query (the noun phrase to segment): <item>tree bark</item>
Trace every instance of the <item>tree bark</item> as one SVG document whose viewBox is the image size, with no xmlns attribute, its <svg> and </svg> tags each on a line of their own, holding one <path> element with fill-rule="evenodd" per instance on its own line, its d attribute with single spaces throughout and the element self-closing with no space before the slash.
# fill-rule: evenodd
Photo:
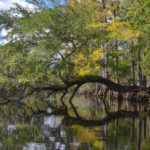
<svg viewBox="0 0 150 150">
<path fill-rule="evenodd" d="M 138 46 L 137 51 L 137 65 L 138 79 L 138 85 L 141 87 L 143 87 L 142 80 L 142 73 L 141 62 L 140 49 Z"/>
<path fill-rule="evenodd" d="M 109 78 L 109 75 L 107 67 L 109 56 L 108 47 L 108 43 L 106 43 L 106 47 L 105 58 L 105 63 L 104 72 L 104 76 L 105 78 Z"/>
<path fill-rule="evenodd" d="M 66 83 L 66 85 L 51 86 L 45 87 L 37 87 L 33 89 L 36 91 L 49 90 L 57 92 L 64 91 L 65 91 L 71 87 L 76 85 L 80 85 L 80 86 L 87 83 L 97 83 L 95 82 L 99 83 L 104 84 L 108 89 L 113 91 L 125 93 L 132 92 L 138 92 L 142 90 L 148 91 L 149 93 L 150 89 L 150 88 L 142 88 L 139 86 L 127 86 L 118 84 L 108 79 L 102 77 L 98 75 L 85 75 L 83 76 L 78 76 L 75 78 L 74 78 Z"/>
<path fill-rule="evenodd" d="M 115 70 L 115 79 L 116 77 L 115 81 L 118 85 L 119 84 L 119 80 L 118 71 L 118 66 L 117 68 L 119 61 L 118 55 L 117 57 L 116 55 L 114 59 L 116 67 Z M 115 48 L 117 52 L 118 50 L 118 43 L 116 38 L 115 43 Z"/>
<path fill-rule="evenodd" d="M 135 86 L 135 70 L 134 72 L 135 64 L 133 60 L 131 63 L 131 73 L 132 85 Z"/>
</svg>

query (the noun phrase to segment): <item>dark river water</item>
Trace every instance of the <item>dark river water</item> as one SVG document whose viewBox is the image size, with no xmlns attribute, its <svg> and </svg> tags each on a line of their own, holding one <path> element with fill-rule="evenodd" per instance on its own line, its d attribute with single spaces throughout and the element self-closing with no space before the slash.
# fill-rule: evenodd
<svg viewBox="0 0 150 150">
<path fill-rule="evenodd" d="M 101 119 L 105 117 L 102 108 L 101 104 L 98 100 L 90 98 L 76 97 L 74 102 L 79 106 L 78 111 L 85 120 L 71 119 L 64 117 L 66 116 L 60 115 L 59 116 L 53 115 L 49 116 L 41 115 L 29 117 L 19 117 L 15 115 L 9 117 L 0 116 L 0 149 L 3 150 L 150 150 L 150 119 L 148 113 L 142 110 L 138 115 L 135 112 L 135 115 L 129 113 L 126 115 L 120 116 L 121 112 L 119 111 L 114 115 L 112 115 L 106 119 Z M 117 110 L 115 102 L 110 104 L 113 106 L 109 110 L 116 112 Z M 121 110 L 122 111 L 130 105 L 127 102 L 122 105 Z M 131 106 L 128 110 L 129 111 L 134 109 Z M 136 108 L 136 112 L 138 110 L 140 108 Z M 106 105 L 109 107 L 110 103 Z"/>
</svg>

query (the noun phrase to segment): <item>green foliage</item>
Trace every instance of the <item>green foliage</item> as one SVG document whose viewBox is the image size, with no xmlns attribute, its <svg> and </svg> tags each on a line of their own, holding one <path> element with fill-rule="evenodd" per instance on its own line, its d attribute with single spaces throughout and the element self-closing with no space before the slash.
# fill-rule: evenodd
<svg viewBox="0 0 150 150">
<path fill-rule="evenodd" d="M 20 83 L 29 83 L 33 84 L 38 82 L 59 84 L 63 84 L 62 79 L 69 80 L 73 77 L 85 74 L 97 74 L 102 75 L 104 69 L 107 69 L 110 74 L 110 78 L 114 79 L 118 77 L 124 81 L 125 78 L 130 80 L 131 78 L 130 66 L 131 62 L 136 62 L 136 51 L 138 46 L 146 55 L 141 55 L 143 68 L 148 75 L 149 73 L 149 36 L 150 30 L 149 26 L 150 22 L 149 7 L 150 4 L 148 0 L 144 1 L 140 1 L 134 0 L 134 2 L 129 0 L 126 2 L 119 1 L 112 2 L 106 1 L 106 3 L 100 2 L 100 3 L 84 0 L 79 2 L 75 0 L 73 0 L 63 5 L 56 4 L 54 8 L 49 8 L 47 4 L 43 2 L 37 1 L 32 2 L 36 7 L 34 11 L 31 11 L 17 4 L 8 10 L 0 12 L 0 20 L 1 30 L 4 29 L 8 31 L 8 34 L 3 38 L 8 41 L 0 46 L 0 62 L 1 60 L 0 69 L 0 75 L 1 81 L 4 81 Z M 105 54 L 108 53 L 108 59 L 105 63 Z M 119 62 L 114 61 L 117 57 Z M 138 72 L 135 68 L 134 72 Z M 140 38 L 140 44 L 138 42 Z"/>
</svg>

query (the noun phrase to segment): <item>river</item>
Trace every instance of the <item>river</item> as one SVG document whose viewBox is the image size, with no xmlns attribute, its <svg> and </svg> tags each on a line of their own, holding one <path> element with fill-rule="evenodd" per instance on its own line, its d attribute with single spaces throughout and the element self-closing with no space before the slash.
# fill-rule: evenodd
<svg viewBox="0 0 150 150">
<path fill-rule="evenodd" d="M 125 116 L 120 116 L 118 111 L 114 116 L 107 118 L 109 119 L 101 120 L 105 117 L 102 108 L 101 102 L 95 98 L 91 98 L 82 96 L 76 96 L 75 98 L 76 108 L 78 104 L 80 106 L 77 110 L 84 119 L 85 120 L 80 120 L 67 117 L 63 115 L 52 115 L 50 116 L 46 115 L 26 116 L 10 115 L 12 116 L 0 116 L 0 149 L 5 150 L 150 150 L 150 120 L 148 112 L 142 111 L 137 115 L 137 114 L 134 115 L 129 113 Z M 115 102 L 108 102 L 107 107 L 112 111 L 117 112 L 117 110 Z M 122 105 L 121 110 L 124 111 L 125 107 L 129 111 L 134 108 L 127 108 L 129 104 L 125 101 Z"/>
</svg>

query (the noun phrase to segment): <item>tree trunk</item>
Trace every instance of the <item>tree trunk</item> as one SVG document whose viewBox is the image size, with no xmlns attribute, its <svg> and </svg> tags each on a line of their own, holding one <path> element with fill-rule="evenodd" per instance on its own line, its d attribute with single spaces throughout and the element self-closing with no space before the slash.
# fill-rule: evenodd
<svg viewBox="0 0 150 150">
<path fill-rule="evenodd" d="M 143 73 L 143 87 L 146 88 L 147 87 L 146 82 L 146 77 Z M 143 56 L 144 56 L 145 58 L 146 54 L 145 52 Z"/>
<path fill-rule="evenodd" d="M 107 67 L 109 54 L 108 49 L 108 42 L 107 40 L 105 46 L 106 44 L 105 58 L 104 62 L 105 60 L 104 65 L 105 65 L 104 70 L 104 78 L 109 78 L 108 70 Z M 106 8 L 105 4 L 106 6 L 105 1 L 105 0 L 102 0 L 103 8 L 103 12 Z M 104 17 L 104 22 L 107 23 L 107 17 Z"/>
<path fill-rule="evenodd" d="M 140 53 L 140 49 L 138 46 L 137 53 L 137 65 L 138 79 L 138 85 L 141 87 L 143 87 L 143 83 L 141 82 L 143 82 L 142 79 L 142 74 L 141 61 Z"/>
<path fill-rule="evenodd" d="M 109 78 L 108 70 L 107 67 L 109 54 L 108 51 L 108 44 L 106 44 L 106 48 L 105 57 L 105 62 L 104 75 L 105 78 Z"/>
<path fill-rule="evenodd" d="M 131 63 L 131 73 L 132 85 L 135 86 L 135 70 L 134 72 L 135 64 L 133 60 Z"/>
<path fill-rule="evenodd" d="M 118 56 L 115 56 L 114 60 L 115 62 L 116 67 L 115 70 L 115 74 L 116 78 L 115 81 L 118 85 L 119 83 L 118 71 L 118 67 L 117 66 L 119 62 L 119 60 Z M 117 38 L 115 42 L 115 48 L 117 52 L 118 50 L 118 45 Z"/>
</svg>

